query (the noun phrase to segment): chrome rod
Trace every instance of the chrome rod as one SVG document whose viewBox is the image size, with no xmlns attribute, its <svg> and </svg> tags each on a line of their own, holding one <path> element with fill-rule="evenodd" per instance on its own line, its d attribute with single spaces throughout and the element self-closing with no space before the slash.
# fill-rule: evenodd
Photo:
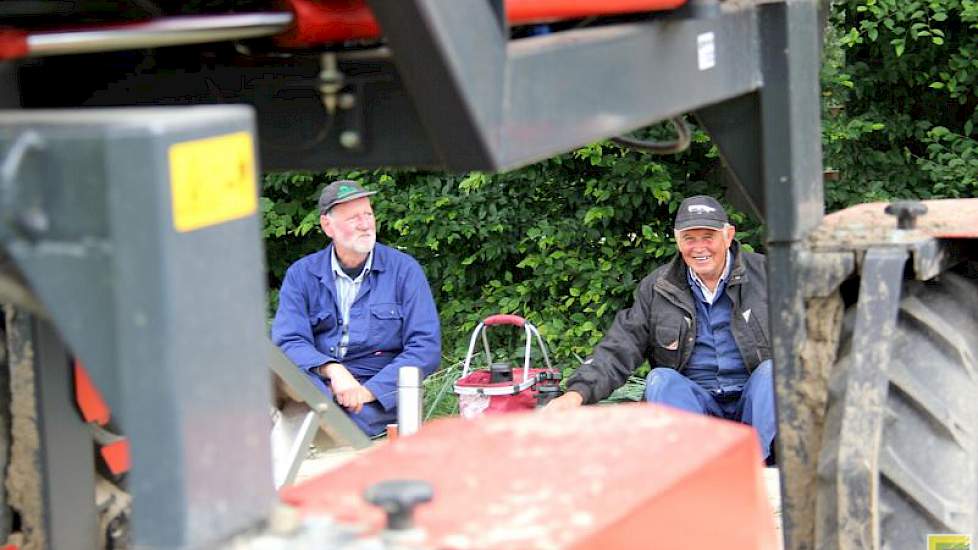
<svg viewBox="0 0 978 550">
<path fill-rule="evenodd" d="M 285 12 L 260 13 L 198 16 L 178 16 L 95 29 L 33 33 L 27 36 L 28 57 L 35 57 L 91 53 L 124 50 L 152 48 L 253 38 L 278 34 L 287 29 L 293 22 L 293 14 Z"/>
</svg>

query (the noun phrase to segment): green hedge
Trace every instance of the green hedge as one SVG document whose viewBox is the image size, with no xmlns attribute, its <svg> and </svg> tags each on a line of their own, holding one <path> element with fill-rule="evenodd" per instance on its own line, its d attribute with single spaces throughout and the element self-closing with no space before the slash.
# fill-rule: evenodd
<svg viewBox="0 0 978 550">
<path fill-rule="evenodd" d="M 411 254 L 423 264 L 439 306 L 444 332 L 446 364 L 461 360 L 468 336 L 479 320 L 493 313 L 518 313 L 536 324 L 551 345 L 553 358 L 563 366 L 573 366 L 590 351 L 617 310 L 630 301 L 632 291 L 640 278 L 675 252 L 670 229 L 675 210 L 684 195 L 717 192 L 717 185 L 708 180 L 717 164 L 703 135 L 692 150 L 666 163 L 607 144 L 598 144 L 513 172 L 492 176 L 477 172 L 464 175 L 449 175 L 407 171 L 310 174 L 283 173 L 266 175 L 262 204 L 271 287 L 276 289 L 287 266 L 297 258 L 323 246 L 315 205 L 316 193 L 326 181 L 340 177 L 352 177 L 381 192 L 373 198 L 379 224 L 379 239 Z M 733 222 L 749 231 L 740 233 L 746 241 L 757 245 L 758 229 L 735 212 Z M 501 346 L 518 345 L 518 333 L 500 328 Z"/>
<path fill-rule="evenodd" d="M 823 138 L 826 165 L 839 170 L 841 179 L 826 188 L 826 199 L 830 210 L 865 201 L 907 197 L 920 198 L 972 197 L 978 188 L 978 150 L 974 137 L 977 101 L 975 82 L 978 71 L 978 4 L 973 1 L 948 1 L 871 0 L 839 3 L 832 12 L 823 73 Z"/>
</svg>

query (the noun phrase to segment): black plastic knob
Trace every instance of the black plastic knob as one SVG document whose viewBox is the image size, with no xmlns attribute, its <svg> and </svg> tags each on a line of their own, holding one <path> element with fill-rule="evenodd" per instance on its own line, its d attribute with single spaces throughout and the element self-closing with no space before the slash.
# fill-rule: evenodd
<svg viewBox="0 0 978 550">
<path fill-rule="evenodd" d="M 904 230 L 914 229 L 916 225 L 916 217 L 927 213 L 927 207 L 921 201 L 896 201 L 889 204 L 885 209 L 885 213 L 896 216 L 897 218 L 897 228 Z"/>
<path fill-rule="evenodd" d="M 387 515 L 387 530 L 404 530 L 413 528 L 413 516 L 414 508 L 419 504 L 429 502 L 433 497 L 433 488 L 428 482 L 417 480 L 388 480 L 373 485 L 367 488 L 363 497 L 369 502 L 384 509 Z"/>
</svg>

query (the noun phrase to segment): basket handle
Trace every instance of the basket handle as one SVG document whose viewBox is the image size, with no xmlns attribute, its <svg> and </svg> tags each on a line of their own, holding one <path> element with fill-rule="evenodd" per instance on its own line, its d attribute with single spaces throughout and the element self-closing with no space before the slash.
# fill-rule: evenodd
<svg viewBox="0 0 978 550">
<path fill-rule="evenodd" d="M 486 326 L 509 325 L 519 327 L 524 327 L 526 320 L 520 316 L 509 314 L 498 314 L 488 317 L 482 322 Z"/>
</svg>

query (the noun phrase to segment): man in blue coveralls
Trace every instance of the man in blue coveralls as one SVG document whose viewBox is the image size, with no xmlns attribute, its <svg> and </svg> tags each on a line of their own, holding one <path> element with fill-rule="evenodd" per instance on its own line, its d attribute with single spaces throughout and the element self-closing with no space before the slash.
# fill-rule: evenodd
<svg viewBox="0 0 978 550">
<path fill-rule="evenodd" d="M 287 270 L 279 295 L 279 305 L 272 327 L 272 339 L 293 362 L 311 378 L 318 388 L 345 408 L 354 422 L 369 436 L 377 435 L 396 419 L 398 369 L 403 366 L 419 367 L 424 377 L 433 372 L 440 363 L 440 324 L 430 288 L 420 265 L 411 256 L 376 242 L 376 225 L 369 197 L 377 192 L 366 190 L 353 180 L 334 181 L 323 189 L 319 200 L 320 224 L 323 232 L 333 240 L 325 249 L 300 259 Z"/>
<path fill-rule="evenodd" d="M 635 293 L 633 306 L 618 313 L 614 322 L 588 360 L 568 379 L 566 394 L 547 405 L 549 410 L 560 410 L 602 400 L 627 381 L 629 376 L 646 358 L 653 367 L 646 381 L 645 400 L 699 413 L 743 422 L 756 428 L 763 458 L 769 460 L 776 429 L 770 341 L 768 335 L 768 315 L 765 260 L 762 255 L 742 250 L 734 239 L 735 231 L 721 205 L 710 196 L 694 196 L 682 201 L 676 216 L 674 231 L 679 253 L 672 260 L 643 279 Z"/>
</svg>

